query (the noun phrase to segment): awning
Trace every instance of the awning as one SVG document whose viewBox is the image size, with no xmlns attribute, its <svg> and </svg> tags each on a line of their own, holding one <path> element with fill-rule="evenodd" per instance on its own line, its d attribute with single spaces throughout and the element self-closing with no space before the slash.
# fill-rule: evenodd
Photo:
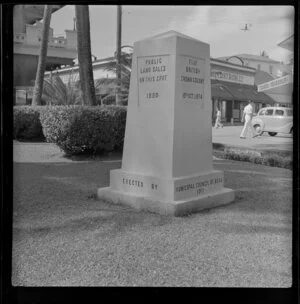
<svg viewBox="0 0 300 304">
<path fill-rule="evenodd" d="M 229 94 L 225 95 L 226 93 L 222 96 L 225 99 L 243 101 L 245 102 L 251 100 L 254 102 L 265 103 L 270 104 L 274 104 L 275 102 L 272 98 L 262 92 L 257 92 L 256 87 L 254 86 L 238 84 L 226 82 L 221 82 L 215 83 L 215 82 L 211 84 L 212 90 L 212 97 L 213 95 L 213 90 L 216 90 L 216 88 L 221 88 Z M 228 96 L 227 98 L 224 96 Z"/>
<path fill-rule="evenodd" d="M 233 100 L 236 98 L 224 88 L 225 87 L 218 83 L 212 83 L 211 86 L 211 95 L 213 99 L 218 99 Z"/>
<path fill-rule="evenodd" d="M 256 92 L 257 96 L 256 94 L 256 98 L 257 99 L 253 100 L 261 103 L 264 103 L 272 105 L 275 104 L 275 100 L 271 98 L 271 97 L 264 93 L 260 92 Z"/>
<path fill-rule="evenodd" d="M 233 84 L 229 83 L 223 86 L 235 97 L 235 100 L 244 101 L 253 100 L 253 92 L 244 86 L 237 84 Z"/>
</svg>

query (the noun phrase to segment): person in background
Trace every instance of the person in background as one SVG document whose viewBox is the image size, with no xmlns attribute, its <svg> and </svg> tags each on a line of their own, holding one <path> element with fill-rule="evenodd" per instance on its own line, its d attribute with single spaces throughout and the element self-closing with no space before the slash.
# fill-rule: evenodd
<svg viewBox="0 0 300 304">
<path fill-rule="evenodd" d="M 215 126 L 216 130 L 218 127 L 222 127 L 223 129 L 223 124 L 221 122 L 221 112 L 218 106 L 217 108 L 217 112 Z"/>
<path fill-rule="evenodd" d="M 246 138 L 246 134 L 248 130 L 252 133 L 252 138 L 259 136 L 256 134 L 255 135 L 255 131 L 252 125 L 253 109 L 253 104 L 251 100 L 249 100 L 248 104 L 244 109 L 242 119 L 241 121 L 244 122 L 244 126 L 240 135 L 241 140 Z"/>
</svg>

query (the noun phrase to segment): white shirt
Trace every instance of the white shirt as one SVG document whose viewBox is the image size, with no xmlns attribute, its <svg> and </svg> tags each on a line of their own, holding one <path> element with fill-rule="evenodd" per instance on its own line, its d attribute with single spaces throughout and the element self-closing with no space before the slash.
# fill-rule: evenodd
<svg viewBox="0 0 300 304">
<path fill-rule="evenodd" d="M 252 105 L 250 104 L 248 104 L 244 109 L 244 113 L 247 115 L 252 115 L 253 111 Z"/>
</svg>

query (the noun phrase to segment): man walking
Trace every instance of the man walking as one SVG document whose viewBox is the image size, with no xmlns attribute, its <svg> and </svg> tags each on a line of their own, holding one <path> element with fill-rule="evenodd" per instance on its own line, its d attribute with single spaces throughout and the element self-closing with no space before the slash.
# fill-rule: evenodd
<svg viewBox="0 0 300 304">
<path fill-rule="evenodd" d="M 250 99 L 248 104 L 244 109 L 242 119 L 241 121 L 244 122 L 244 126 L 240 135 L 241 140 L 242 139 L 245 139 L 246 137 L 247 130 L 250 130 L 252 134 L 252 138 L 259 136 L 256 134 L 252 125 L 253 109 L 253 104 L 251 100 Z"/>
<path fill-rule="evenodd" d="M 215 126 L 216 130 L 218 127 L 223 127 L 223 124 L 221 122 L 221 112 L 217 106 L 217 112 Z"/>
</svg>

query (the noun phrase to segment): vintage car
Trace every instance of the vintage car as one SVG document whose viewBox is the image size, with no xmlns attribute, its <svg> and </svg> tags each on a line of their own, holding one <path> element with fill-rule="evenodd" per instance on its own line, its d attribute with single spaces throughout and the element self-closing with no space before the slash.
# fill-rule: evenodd
<svg viewBox="0 0 300 304">
<path fill-rule="evenodd" d="M 256 133 L 260 135 L 264 132 L 268 132 L 269 136 L 275 136 L 279 133 L 292 134 L 293 132 L 293 111 L 291 108 L 279 107 L 266 107 L 260 109 L 256 116 L 252 120 L 252 124 L 255 129 Z"/>
</svg>

